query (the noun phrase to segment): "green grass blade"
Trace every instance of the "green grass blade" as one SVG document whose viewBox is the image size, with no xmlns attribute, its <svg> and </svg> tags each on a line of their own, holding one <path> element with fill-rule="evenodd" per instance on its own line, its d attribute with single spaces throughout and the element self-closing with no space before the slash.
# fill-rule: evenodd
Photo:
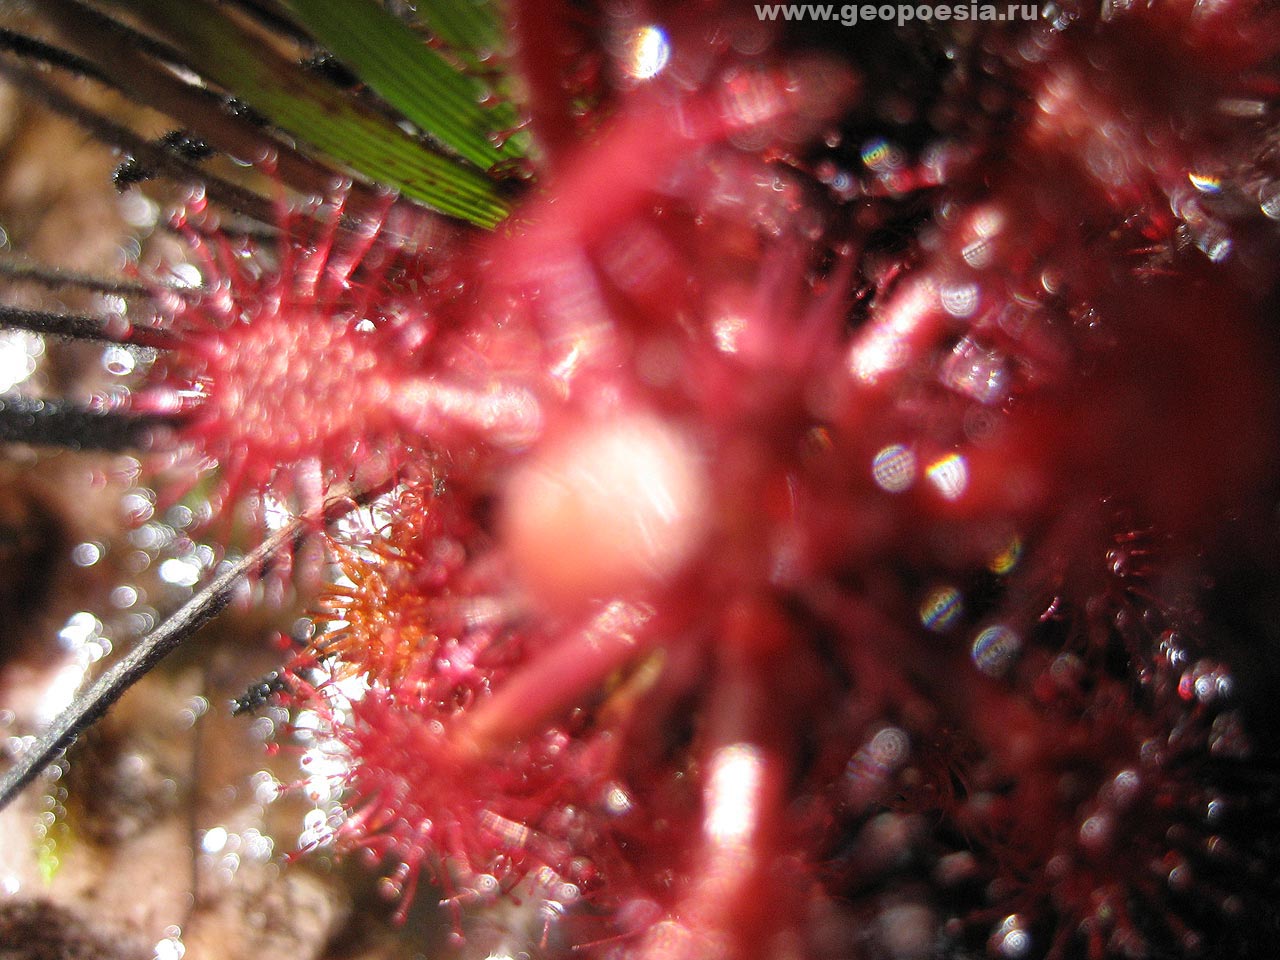
<svg viewBox="0 0 1280 960">
<path fill-rule="evenodd" d="M 500 50 L 503 43 L 503 33 L 496 12 L 497 4 L 491 0 L 420 0 L 415 9 L 415 17 L 456 54 L 474 66 L 481 66 L 490 55 Z"/>
<path fill-rule="evenodd" d="M 374 3 L 345 0 L 290 0 L 291 9 L 315 37 L 377 94 L 417 126 L 483 170 L 520 154 L 513 142 L 496 147 L 492 136 L 512 127 L 516 121 L 515 111 L 506 103 L 488 110 L 480 104 L 489 92 L 479 79 L 465 75 L 415 35 L 410 28 Z M 456 16 L 437 17 L 454 37 L 467 37 L 468 26 Z M 454 3 L 457 12 L 468 8 L 469 0 Z"/>
<path fill-rule="evenodd" d="M 508 212 L 493 182 L 480 171 L 431 150 L 389 120 L 347 99 L 323 81 L 299 69 L 297 65 L 278 53 L 205 0 L 186 0 L 181 5 L 164 0 L 129 0 L 124 4 L 139 13 L 187 58 L 190 67 L 246 102 L 276 126 L 362 174 L 446 213 L 483 226 L 495 226 Z"/>
</svg>

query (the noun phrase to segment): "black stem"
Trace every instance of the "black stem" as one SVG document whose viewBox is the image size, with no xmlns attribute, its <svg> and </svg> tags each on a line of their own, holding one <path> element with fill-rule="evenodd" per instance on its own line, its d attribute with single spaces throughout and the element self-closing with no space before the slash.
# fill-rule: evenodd
<svg viewBox="0 0 1280 960">
<path fill-rule="evenodd" d="M 129 326 L 121 335 L 109 331 L 101 318 L 87 315 L 54 313 L 0 305 L 0 328 L 21 329 L 43 334 L 74 339 L 109 343 L 142 348 L 171 349 L 177 345 L 177 337 L 165 330 L 143 326 Z"/>
<path fill-rule="evenodd" d="M 44 63 L 105 83 L 109 82 L 106 76 L 87 60 L 75 54 L 32 37 L 8 29 L 0 28 L 0 50 L 11 52 L 26 60 Z"/>
<path fill-rule="evenodd" d="M 76 123 L 101 142 L 114 145 L 130 153 L 145 166 L 179 182 L 203 185 L 212 199 L 226 207 L 264 223 L 274 222 L 275 218 L 271 204 L 264 198 L 246 189 L 200 169 L 178 157 L 172 151 L 148 141 L 132 130 L 108 119 L 57 90 L 48 80 L 33 70 L 0 57 L 0 75 Z"/>
<path fill-rule="evenodd" d="M 42 0 L 42 14 L 58 27 L 66 43 L 108 77 L 110 84 L 136 102 L 150 106 L 190 127 L 213 147 L 232 156 L 251 161 L 269 151 L 275 158 L 275 177 L 302 194 L 321 194 L 330 191 L 332 182 L 342 171 L 318 158 L 308 157 L 292 146 L 290 141 L 226 111 L 224 100 L 212 90 L 184 82 L 160 62 L 183 64 L 182 55 L 164 45 L 152 49 L 135 31 L 78 0 Z M 347 207 L 353 213 L 378 209 L 381 202 L 379 192 L 357 179 L 352 188 Z M 277 218 L 254 217 L 263 223 L 274 223 Z"/>
<path fill-rule="evenodd" d="M 60 715 L 18 759 L 15 765 L 0 780 L 0 809 L 4 808 L 27 785 L 109 709 L 131 686 L 226 607 L 237 585 L 246 577 L 257 573 L 282 546 L 300 535 L 307 520 L 297 519 L 272 535 L 253 551 L 224 570 L 96 680 L 85 693 Z"/>
<path fill-rule="evenodd" d="M 314 43 L 311 37 L 292 19 L 287 10 L 268 0 L 232 0 L 232 5 L 245 11 L 248 15 L 270 31 L 286 37 L 297 43 L 310 44 Z"/>
<path fill-rule="evenodd" d="M 18 395 L 0 395 L 0 444 L 12 443 L 58 447 L 74 450 L 99 450 L 115 452 L 145 448 L 151 429 L 166 422 L 160 418 L 124 412 L 98 412 L 74 406 L 63 401 L 35 399 Z"/>
<path fill-rule="evenodd" d="M 49 289 L 75 288 L 124 297 L 151 296 L 158 288 L 183 294 L 187 288 L 151 286 L 139 281 L 89 275 L 41 264 L 0 258 L 0 275 L 16 280 L 37 283 Z"/>
</svg>

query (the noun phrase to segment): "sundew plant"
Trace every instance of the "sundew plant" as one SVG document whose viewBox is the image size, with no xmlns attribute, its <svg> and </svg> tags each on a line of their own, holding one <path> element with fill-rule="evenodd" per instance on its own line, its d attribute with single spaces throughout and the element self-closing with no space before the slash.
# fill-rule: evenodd
<svg viewBox="0 0 1280 960">
<path fill-rule="evenodd" d="M 1280 14 L 1267 2 L 1048 3 L 1023 16 L 857 18 L 729 3 L 392 0 L 45 0 L 0 32 L 0 76 L 118 153 L 114 189 L 140 216 L 115 274 L 88 276 L 9 250 L 1 268 L 11 290 L 45 289 L 47 302 L 5 299 L 0 324 L 29 361 L 0 400 L 0 434 L 15 476 L 108 451 L 129 549 L 41 536 L 31 509 L 16 512 L 0 596 L 16 610 L 38 557 L 68 555 L 82 570 L 80 612 L 55 642 L 80 658 L 70 689 L 40 687 L 40 637 L 5 652 L 6 802 L 22 795 L 41 832 L 4 838 L 58 870 L 51 838 L 83 791 L 107 790 L 73 742 L 166 654 L 199 662 L 203 637 L 229 619 L 280 622 L 279 644 L 251 647 L 275 663 L 232 703 L 204 699 L 187 723 L 251 726 L 293 775 L 224 786 L 309 809 L 287 840 L 197 823 L 192 856 L 259 858 L 284 877 L 316 860 L 372 878 L 415 955 L 643 960 L 1269 957 L 1277 931 L 1277 575 L 1277 255 L 1280 251 Z M 40 886 L 12 880 L 0 913 L 0 955 L 30 927 Z M 154 953 L 181 957 L 187 918 L 172 916 Z M 59 374 L 70 356 L 103 358 L 108 379 Z M 309 956 L 353 955 L 330 935 Z M 34 934 L 13 956 L 53 956 Z M 107 607 L 134 612 L 107 638 Z"/>
</svg>

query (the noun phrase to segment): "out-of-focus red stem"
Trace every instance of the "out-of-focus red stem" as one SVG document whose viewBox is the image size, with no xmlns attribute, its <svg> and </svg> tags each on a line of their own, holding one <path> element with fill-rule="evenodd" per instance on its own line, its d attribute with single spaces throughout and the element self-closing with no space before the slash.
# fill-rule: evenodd
<svg viewBox="0 0 1280 960">
<path fill-rule="evenodd" d="M 542 651 L 492 697 L 477 709 L 457 732 L 457 744 L 462 749 L 482 753 L 500 744 L 511 742 L 537 730 L 540 724 L 578 702 L 610 674 L 647 649 L 653 641 L 651 631 L 645 630 L 650 614 L 641 607 L 619 602 L 610 604 L 584 627 Z"/>
<path fill-rule="evenodd" d="M 567 53 L 563 25 L 568 21 L 562 0 L 515 0 L 510 5 L 510 32 L 515 41 L 514 59 L 517 70 L 524 82 L 531 127 L 538 145 L 544 153 L 546 166 L 554 171 L 559 159 L 574 142 L 574 120 L 566 79 L 571 66 Z"/>
</svg>

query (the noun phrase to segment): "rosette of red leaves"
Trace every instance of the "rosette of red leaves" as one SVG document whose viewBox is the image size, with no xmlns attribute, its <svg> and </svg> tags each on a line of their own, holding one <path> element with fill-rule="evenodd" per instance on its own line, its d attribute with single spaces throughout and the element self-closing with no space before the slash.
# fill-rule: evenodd
<svg viewBox="0 0 1280 960">
<path fill-rule="evenodd" d="M 472 294 L 478 313 L 533 332 L 526 374 L 549 424 L 642 406 L 694 435 L 713 495 L 704 542 L 676 573 L 567 613 L 513 594 L 500 530 L 486 519 L 508 469 L 442 472 L 450 505 L 413 492 L 334 608 L 359 613 L 314 649 L 370 676 L 372 687 L 332 731 L 350 749 L 353 814 L 339 838 L 402 865 L 401 878 L 428 865 L 456 903 L 506 890 L 552 903 L 539 948 L 639 957 L 930 955 L 943 942 L 1012 957 L 1197 955 L 1225 933 L 1243 950 L 1269 914 L 1268 857 L 1221 833 L 1263 813 L 1274 788 L 1241 790 L 1256 757 L 1225 656 L 1233 641 L 1205 619 L 1199 566 L 1228 516 L 1253 515 L 1272 470 L 1275 393 L 1270 381 L 1270 237 L 1256 208 L 1273 184 L 1248 110 L 1275 52 L 1262 15 L 1057 10 L 1058 21 L 951 35 L 956 66 L 921 122 L 936 125 L 923 150 L 869 138 L 851 184 L 843 139 L 880 112 L 889 79 L 819 57 L 771 67 L 670 20 L 672 76 L 625 93 L 601 130 L 553 157 L 549 182 L 496 238 Z M 451 556 L 483 575 L 423 576 L 432 556 Z M 690 88 L 687 58 L 705 58 Z"/>
</svg>

